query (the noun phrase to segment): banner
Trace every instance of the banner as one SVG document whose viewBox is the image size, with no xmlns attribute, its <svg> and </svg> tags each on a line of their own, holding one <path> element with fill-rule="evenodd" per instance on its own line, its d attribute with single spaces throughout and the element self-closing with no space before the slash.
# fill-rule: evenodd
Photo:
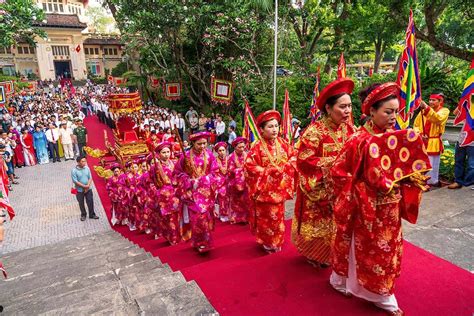
<svg viewBox="0 0 474 316">
<path fill-rule="evenodd" d="M 149 79 L 149 83 L 152 88 L 158 88 L 160 85 L 160 79 L 156 78 L 157 77 L 150 76 Z"/>
<path fill-rule="evenodd" d="M 0 86 L 0 107 L 4 107 L 6 103 L 6 97 L 5 88 L 4 86 Z"/>
<path fill-rule="evenodd" d="M 5 94 L 8 96 L 13 95 L 15 91 L 14 89 L 14 85 L 13 81 L 7 81 L 3 82 L 0 82 L 0 86 L 3 86 L 5 89 Z"/>
<path fill-rule="evenodd" d="M 171 82 L 167 83 L 165 82 L 163 86 L 163 90 L 164 98 L 171 101 L 179 100 L 181 97 L 181 92 L 182 86 L 180 82 Z"/>
<path fill-rule="evenodd" d="M 474 60 L 473 58 L 470 68 L 458 106 L 455 112 L 457 115 L 454 121 L 455 126 L 456 125 L 462 122 L 465 122 L 461 133 L 463 139 L 460 146 L 467 146 L 474 143 Z"/>
<path fill-rule="evenodd" d="M 232 102 L 233 96 L 233 83 L 230 81 L 225 80 L 221 79 L 217 79 L 213 77 L 211 77 L 211 100 L 217 103 L 227 104 L 228 105 Z"/>
<path fill-rule="evenodd" d="M 109 110 L 110 112 L 119 114 L 130 113 L 141 110 L 142 106 L 142 102 L 140 96 L 138 92 L 133 92 L 135 93 L 111 94 L 110 94 L 107 99 L 109 103 Z"/>
<path fill-rule="evenodd" d="M 415 37 L 415 24 L 413 18 L 413 13 L 410 9 L 409 23 L 406 31 L 405 48 L 402 53 L 397 80 L 401 90 L 399 99 L 400 103 L 400 110 L 397 119 L 397 129 L 406 129 L 409 124 L 410 117 L 419 106 L 421 103 L 421 90 Z"/>
</svg>

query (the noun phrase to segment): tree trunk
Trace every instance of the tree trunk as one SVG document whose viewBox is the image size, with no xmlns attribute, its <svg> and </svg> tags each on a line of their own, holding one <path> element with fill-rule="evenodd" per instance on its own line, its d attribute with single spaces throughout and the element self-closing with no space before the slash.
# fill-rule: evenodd
<svg viewBox="0 0 474 316">
<path fill-rule="evenodd" d="M 373 73 L 378 73 L 381 61 L 382 61 L 385 49 L 385 43 L 381 37 L 380 36 L 376 39 L 375 44 L 375 56 L 373 68 Z"/>
</svg>

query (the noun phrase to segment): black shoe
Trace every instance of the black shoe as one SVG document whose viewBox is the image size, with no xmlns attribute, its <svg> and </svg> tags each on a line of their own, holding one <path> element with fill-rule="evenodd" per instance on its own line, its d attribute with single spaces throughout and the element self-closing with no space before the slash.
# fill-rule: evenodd
<svg viewBox="0 0 474 316">
<path fill-rule="evenodd" d="M 81 221 L 85 221 L 86 220 L 86 216 L 81 216 Z"/>
<path fill-rule="evenodd" d="M 91 219 L 98 219 L 100 218 L 96 215 L 91 216 L 93 217 L 88 217 Z"/>
</svg>

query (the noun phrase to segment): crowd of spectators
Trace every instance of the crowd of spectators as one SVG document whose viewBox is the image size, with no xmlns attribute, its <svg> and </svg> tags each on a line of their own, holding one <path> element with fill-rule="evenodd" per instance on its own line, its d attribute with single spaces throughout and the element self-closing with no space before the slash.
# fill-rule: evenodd
<svg viewBox="0 0 474 316">
<path fill-rule="evenodd" d="M 127 89 L 106 85 L 95 85 L 88 81 L 85 86 L 73 88 L 69 82 L 60 82 L 55 84 L 51 81 L 39 81 L 34 92 L 18 94 L 11 98 L 8 107 L 0 109 L 0 153 L 6 161 L 10 186 L 18 184 L 18 178 L 15 173 L 16 168 L 28 167 L 42 164 L 73 160 L 85 154 L 83 149 L 87 142 L 87 130 L 84 126 L 83 120 L 87 115 L 96 114 L 101 122 L 114 128 L 116 116 L 109 111 L 105 97 L 110 93 L 124 93 Z M 230 144 L 236 137 L 236 121 L 231 117 L 226 123 L 220 114 L 212 113 L 208 116 L 203 113 L 198 113 L 192 106 L 184 113 L 157 106 L 148 102 L 140 112 L 132 114 L 136 123 L 136 128 L 142 137 L 148 138 L 152 135 L 158 142 L 172 140 L 177 137 L 173 133 L 175 127 L 186 146 L 188 135 L 200 131 L 208 131 L 212 133 L 211 142 L 226 141 Z"/>
<path fill-rule="evenodd" d="M 95 86 L 90 83 L 76 89 L 69 85 L 60 83 L 56 85 L 51 82 L 39 81 L 35 92 L 17 94 L 10 99 L 7 107 L 0 110 L 0 151 L 7 166 L 7 172 L 9 179 L 9 188 L 12 189 L 12 185 L 18 184 L 18 178 L 15 173 L 15 168 L 30 167 L 39 164 L 53 163 L 71 160 L 85 154 L 83 149 L 87 142 L 87 130 L 84 126 L 82 120 L 93 111 L 93 103 L 95 99 L 106 95 L 111 88 L 106 86 Z"/>
</svg>

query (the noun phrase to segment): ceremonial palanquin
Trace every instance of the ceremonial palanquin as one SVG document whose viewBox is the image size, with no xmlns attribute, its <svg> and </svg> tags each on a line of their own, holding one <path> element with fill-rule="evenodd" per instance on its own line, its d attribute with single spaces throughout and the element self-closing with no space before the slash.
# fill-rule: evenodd
<svg viewBox="0 0 474 316">
<path fill-rule="evenodd" d="M 113 132 L 114 138 L 114 145 L 110 141 L 105 130 L 104 136 L 107 152 L 103 152 L 86 147 L 85 149 L 88 154 L 96 158 L 101 158 L 101 163 L 103 167 L 114 161 L 106 160 L 107 157 L 113 157 L 120 165 L 124 166 L 126 162 L 146 156 L 149 152 L 146 139 L 140 138 L 137 132 L 136 123 L 134 119 L 129 115 L 134 112 L 139 111 L 142 107 L 142 103 L 138 92 L 133 93 L 117 94 L 110 94 L 107 98 L 109 105 L 109 111 L 119 117 L 116 121 L 116 128 Z M 95 170 L 99 173 L 100 169 L 95 166 Z"/>
<path fill-rule="evenodd" d="M 339 275 L 347 277 L 349 250 L 352 239 L 354 243 L 358 283 L 371 292 L 382 295 L 388 295 L 393 293 L 395 278 L 399 276 L 403 241 L 402 240 L 401 219 L 406 218 L 415 223 L 424 180 L 423 175 L 430 167 L 429 160 L 420 135 L 412 130 L 382 133 L 370 121 L 351 137 L 336 160 L 331 172 L 334 190 L 334 215 L 337 231 L 333 251 L 333 269 Z"/>
</svg>

